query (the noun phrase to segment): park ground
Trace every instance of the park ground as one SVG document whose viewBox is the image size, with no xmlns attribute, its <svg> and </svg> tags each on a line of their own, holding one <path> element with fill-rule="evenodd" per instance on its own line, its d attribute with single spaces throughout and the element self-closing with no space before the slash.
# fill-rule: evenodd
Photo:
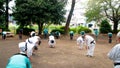
<svg viewBox="0 0 120 68">
<path fill-rule="evenodd" d="M 115 36 L 117 35 L 113 35 L 113 39 L 112 43 L 108 43 L 108 36 L 105 34 L 100 34 L 98 37 L 94 54 L 94 57 L 89 57 L 85 56 L 86 52 L 85 46 L 83 50 L 79 50 L 79 49 L 76 43 L 76 40 L 79 35 L 75 35 L 73 40 L 71 40 L 70 41 L 69 36 L 61 36 L 60 39 L 56 39 L 56 43 L 55 48 L 49 48 L 48 45 L 48 39 L 43 39 L 42 37 L 42 42 L 40 46 L 37 48 L 39 48 L 38 51 L 35 52 L 35 55 L 32 56 L 31 65 L 32 63 L 32 68 L 113 68 L 113 64 L 111 60 L 107 57 L 107 54 L 110 50 L 116 43 L 116 38 Z M 0 68 L 5 68 L 6 65 L 8 61 L 9 57 L 10 57 L 14 54 L 18 52 L 19 52 L 18 45 L 19 42 L 26 41 L 24 40 L 28 37 L 24 36 L 25 37 L 21 40 L 19 40 L 17 34 L 15 37 L 11 37 L 6 39 L 7 40 L 2 40 L 0 37 Z M 93 35 L 92 35 L 93 37 L 95 36 Z"/>
</svg>

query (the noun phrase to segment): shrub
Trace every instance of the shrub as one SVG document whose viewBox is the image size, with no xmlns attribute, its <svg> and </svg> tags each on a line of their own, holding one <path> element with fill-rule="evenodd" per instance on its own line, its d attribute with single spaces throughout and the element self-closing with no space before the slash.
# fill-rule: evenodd
<svg viewBox="0 0 120 68">
<path fill-rule="evenodd" d="M 59 28 L 63 30 L 65 29 L 65 26 L 60 26 Z"/>
<path fill-rule="evenodd" d="M 79 35 L 81 31 L 85 31 L 85 33 L 91 33 L 91 30 L 89 28 L 81 26 L 79 26 L 78 29 L 78 33 Z"/>
<path fill-rule="evenodd" d="M 29 33 L 32 31 L 36 31 L 34 29 L 28 28 L 23 28 L 23 34 L 26 35 L 31 35 Z M 16 30 L 17 34 L 18 34 L 20 29 L 22 28 L 19 28 Z"/>
<path fill-rule="evenodd" d="M 100 31 L 101 33 L 105 33 L 112 32 L 111 26 L 110 25 L 106 19 L 102 21 L 100 27 Z"/>
<path fill-rule="evenodd" d="M 74 31 L 72 32 L 76 33 L 76 29 L 78 28 L 70 28 L 70 31 Z"/>
<path fill-rule="evenodd" d="M 60 33 L 60 34 L 64 34 L 64 30 L 60 29 L 54 29 L 50 32 L 55 33 L 57 31 L 61 32 Z"/>
</svg>

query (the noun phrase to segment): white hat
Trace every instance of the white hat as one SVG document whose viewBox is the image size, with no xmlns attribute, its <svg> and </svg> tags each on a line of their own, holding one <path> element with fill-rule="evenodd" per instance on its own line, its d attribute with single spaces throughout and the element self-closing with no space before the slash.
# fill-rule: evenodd
<svg viewBox="0 0 120 68">
<path fill-rule="evenodd" d="M 120 37 L 120 30 L 117 34 L 117 37 Z"/>
<path fill-rule="evenodd" d="M 25 52 L 26 50 L 26 43 L 25 42 L 21 42 L 18 44 L 20 51 L 21 52 Z"/>
<path fill-rule="evenodd" d="M 32 36 L 35 36 L 35 31 L 33 31 L 29 34 Z"/>
</svg>

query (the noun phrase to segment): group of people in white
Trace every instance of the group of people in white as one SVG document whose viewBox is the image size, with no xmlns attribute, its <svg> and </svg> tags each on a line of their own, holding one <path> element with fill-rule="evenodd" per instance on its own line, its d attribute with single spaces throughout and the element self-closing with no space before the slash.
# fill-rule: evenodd
<svg viewBox="0 0 120 68">
<path fill-rule="evenodd" d="M 80 49 L 83 49 L 83 45 L 88 45 L 86 46 L 87 52 L 86 56 L 93 57 L 94 53 L 95 45 L 96 43 L 93 37 L 89 35 L 85 35 L 85 33 L 82 34 L 82 35 L 77 38 L 77 44 L 78 44 Z M 113 47 L 108 53 L 107 55 L 109 59 L 111 59 L 113 62 L 113 68 L 120 68 L 120 31 L 119 31 L 116 36 L 116 40 L 117 44 L 114 46 Z"/>
<path fill-rule="evenodd" d="M 38 44 L 39 46 L 41 42 L 41 38 L 38 36 L 36 34 L 33 30 L 30 34 L 30 37 L 28 38 L 24 41 L 19 43 L 18 45 L 20 52 L 15 54 L 11 57 L 10 57 L 8 62 L 6 66 L 6 68 L 32 68 L 30 60 L 31 60 L 31 56 L 33 55 L 33 52 L 36 52 L 34 51 L 38 49 Z"/>
<path fill-rule="evenodd" d="M 22 68 L 32 68 L 31 63 L 30 61 L 32 56 L 37 49 L 38 51 L 38 45 L 42 44 L 41 43 L 41 38 L 40 37 L 36 35 L 35 31 L 33 31 L 30 33 L 30 37 L 28 38 L 24 41 L 19 43 L 18 45 L 20 52 L 15 54 L 11 57 L 10 58 L 7 65 L 6 64 L 6 68 L 19 68 L 17 67 Z M 56 44 L 55 39 L 53 35 L 50 35 L 49 38 L 48 43 L 49 47 L 53 48 L 54 46 L 55 48 L 55 42 Z"/>
<path fill-rule="evenodd" d="M 30 34 L 30 37 L 25 40 L 24 42 L 20 42 L 19 45 L 19 49 L 23 47 L 24 48 L 25 48 L 26 53 L 29 58 L 30 60 L 33 53 L 34 52 L 36 52 L 34 51 L 38 49 L 38 44 L 39 46 L 41 42 L 41 38 L 38 36 L 36 34 L 33 30 Z"/>
<path fill-rule="evenodd" d="M 38 36 L 36 36 L 36 34 L 33 30 L 30 34 L 30 37 L 28 39 L 27 38 L 25 42 L 21 42 L 19 43 L 19 47 L 20 49 L 23 45 L 23 43 L 27 53 L 27 55 L 29 58 L 30 60 L 33 53 L 34 54 L 33 52 L 36 52 L 34 51 L 38 49 L 38 44 L 39 46 L 41 42 L 41 38 Z M 49 47 L 54 48 L 55 47 L 55 43 L 56 43 L 55 39 L 53 35 L 50 35 L 49 38 L 48 43 Z"/>
<path fill-rule="evenodd" d="M 26 68 L 31 68 L 31 64 L 30 63 L 31 57 L 34 51 L 38 49 L 38 44 L 39 46 L 41 42 L 41 38 L 38 36 L 36 34 L 33 30 L 30 34 L 30 37 L 25 40 L 24 42 L 20 42 L 19 45 L 20 53 L 18 54 L 16 54 L 9 59 L 9 63 L 7 64 L 6 68 L 12 68 L 17 67 L 21 66 L 19 67 Z M 88 57 L 93 57 L 94 55 L 94 51 L 96 43 L 96 42 L 92 36 L 88 35 L 83 32 L 77 39 L 76 42 L 77 40 L 77 45 L 79 45 L 79 49 L 82 50 L 84 45 L 86 45 L 87 52 L 86 55 Z M 114 67 L 115 68 L 120 68 L 120 32 L 118 32 L 117 37 L 118 44 L 115 45 L 110 51 L 110 53 L 109 51 L 107 55 L 112 61 L 113 59 Z M 54 36 L 52 34 L 50 35 L 49 36 L 48 44 L 50 48 L 54 48 L 56 43 Z M 23 65 L 21 64 L 19 65 L 19 63 L 13 63 L 18 61 L 19 60 L 20 60 Z M 27 60 L 25 56 L 27 56 L 28 59 Z M 27 64 L 28 65 L 25 65 L 23 64 Z M 21 57 L 22 55 L 22 59 Z M 19 59 L 17 58 L 19 57 Z M 26 67 L 27 66 L 29 67 Z"/>
</svg>

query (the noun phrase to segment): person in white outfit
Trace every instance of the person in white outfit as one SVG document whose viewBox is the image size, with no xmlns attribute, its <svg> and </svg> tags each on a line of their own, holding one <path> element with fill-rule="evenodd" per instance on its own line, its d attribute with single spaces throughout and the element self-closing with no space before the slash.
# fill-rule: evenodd
<svg viewBox="0 0 120 68">
<path fill-rule="evenodd" d="M 38 45 L 42 44 L 41 43 L 41 38 L 38 36 L 36 34 L 33 30 L 30 35 L 30 37 L 32 37 L 34 41 L 33 41 L 35 44 L 34 49 L 37 50 L 38 49 Z"/>
<path fill-rule="evenodd" d="M 120 32 L 118 32 L 117 35 L 117 40 L 118 44 L 117 44 L 109 51 L 107 55 L 109 58 L 110 59 L 113 61 L 114 66 L 112 67 L 116 68 L 120 68 Z"/>
<path fill-rule="evenodd" d="M 31 38 L 30 36 L 30 38 L 26 39 L 27 51 L 27 55 L 31 60 L 31 58 L 35 44 L 33 41 L 34 41 L 32 36 Z"/>
<path fill-rule="evenodd" d="M 83 36 L 79 36 L 77 39 L 77 45 L 79 45 L 79 48 L 80 50 L 83 49 L 84 41 L 82 37 Z"/>
<path fill-rule="evenodd" d="M 51 35 L 49 37 L 48 43 L 50 48 L 51 46 L 51 48 L 55 47 L 56 42 L 54 37 L 55 36 Z"/>
<path fill-rule="evenodd" d="M 26 42 L 20 42 L 18 45 L 20 51 L 26 52 L 27 48 Z"/>
<path fill-rule="evenodd" d="M 85 40 L 87 52 L 86 56 L 91 57 L 93 57 L 94 53 L 95 45 L 96 43 L 93 37 L 89 35 L 83 34 L 85 35 L 82 35 L 83 40 Z"/>
<path fill-rule="evenodd" d="M 35 37 L 35 33 L 34 33 L 30 35 L 32 36 L 31 37 L 27 39 L 26 38 L 27 51 L 27 55 L 31 60 L 31 57 L 33 53 L 34 50 L 37 50 L 38 43 L 38 39 L 39 38 Z"/>
</svg>

